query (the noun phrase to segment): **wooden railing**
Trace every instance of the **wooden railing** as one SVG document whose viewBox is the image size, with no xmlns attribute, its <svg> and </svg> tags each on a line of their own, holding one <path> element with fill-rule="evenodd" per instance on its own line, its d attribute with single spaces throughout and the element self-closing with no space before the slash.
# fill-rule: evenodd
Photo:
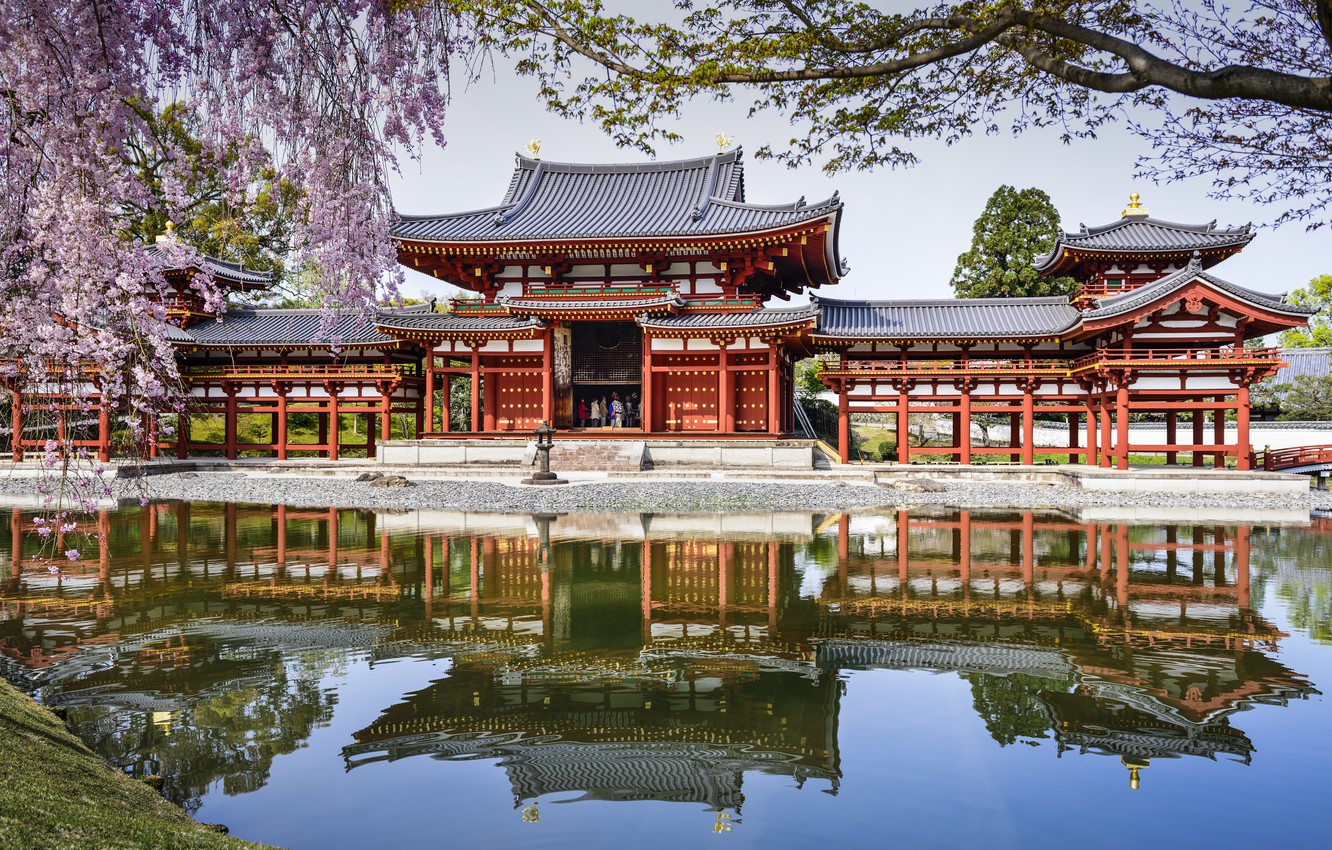
<svg viewBox="0 0 1332 850">
<path fill-rule="evenodd" d="M 1332 445 L 1314 445 L 1275 450 L 1262 450 L 1253 452 L 1253 467 L 1273 471 L 1323 463 L 1332 463 Z"/>
<path fill-rule="evenodd" d="M 1280 349 L 1273 347 L 1249 349 L 1245 348 L 1133 349 L 1126 351 L 1119 349 L 1100 349 L 1073 362 L 1072 369 L 1076 371 L 1103 365 L 1129 363 L 1146 365 L 1183 366 L 1194 364 L 1234 363 L 1258 361 L 1274 362 L 1279 359 Z"/>
<path fill-rule="evenodd" d="M 315 378 L 319 379 L 405 377 L 420 376 L 420 368 L 417 364 L 347 363 L 343 364 L 257 364 L 214 366 L 190 366 L 182 369 L 180 374 L 188 379 L 201 378 L 234 379 L 266 379 Z"/>
<path fill-rule="evenodd" d="M 906 372 L 992 372 L 1005 371 L 1022 373 L 1033 372 L 1067 372 L 1071 365 L 1070 360 L 1056 359 L 990 358 L 974 357 L 965 362 L 954 359 L 926 360 L 854 360 L 830 361 L 823 371 L 830 373 L 853 372 L 859 373 L 870 372 L 901 373 Z"/>
</svg>

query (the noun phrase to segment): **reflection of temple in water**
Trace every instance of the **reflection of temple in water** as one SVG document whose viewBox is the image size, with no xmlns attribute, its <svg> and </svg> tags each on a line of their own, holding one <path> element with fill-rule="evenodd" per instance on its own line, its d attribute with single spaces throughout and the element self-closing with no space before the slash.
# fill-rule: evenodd
<svg viewBox="0 0 1332 850">
<path fill-rule="evenodd" d="M 1250 760 L 1255 745 L 1229 721 L 1239 709 L 1311 694 L 1310 685 L 1271 656 L 1282 634 L 1253 611 L 1248 527 L 1154 527 L 967 511 L 929 514 L 513 516 L 433 512 L 389 513 L 209 505 L 157 505 L 101 518 L 109 546 L 58 576 L 34 569 L 37 542 L 17 512 L 11 518 L 9 583 L 0 592 L 0 653 L 16 677 L 85 712 L 83 728 L 130 769 L 140 761 L 153 768 L 232 693 L 243 692 L 299 720 L 275 746 L 258 728 L 234 729 L 232 781 L 240 791 L 266 776 L 267 763 L 252 764 L 256 742 L 285 753 L 332 712 L 299 675 L 274 686 L 275 657 L 451 657 L 450 674 L 383 710 L 343 751 L 347 766 L 414 756 L 497 759 L 521 802 L 564 791 L 598 799 L 661 799 L 739 809 L 745 772 L 784 776 L 834 791 L 841 779 L 837 722 L 845 669 L 947 670 L 970 682 L 976 711 L 999 744 L 1053 737 L 1060 751 L 1116 755 L 1134 776 L 1153 759 L 1192 755 Z M 116 711 L 148 719 L 132 735 Z"/>
</svg>

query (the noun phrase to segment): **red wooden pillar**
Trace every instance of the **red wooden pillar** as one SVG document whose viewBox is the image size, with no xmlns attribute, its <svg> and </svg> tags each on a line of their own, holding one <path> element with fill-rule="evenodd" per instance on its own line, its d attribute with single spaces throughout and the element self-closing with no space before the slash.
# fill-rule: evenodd
<svg viewBox="0 0 1332 850">
<path fill-rule="evenodd" d="M 17 392 L 12 392 L 12 429 L 13 427 L 11 446 L 12 459 L 16 462 L 22 461 L 24 456 L 22 447 L 24 420 L 21 394 Z"/>
<path fill-rule="evenodd" d="M 1214 444 L 1218 449 L 1213 455 L 1213 462 L 1214 468 L 1221 469 L 1225 467 L 1225 411 L 1222 406 L 1225 401 L 1225 396 L 1217 396 L 1215 400 L 1217 404 L 1213 420 Z"/>
<path fill-rule="evenodd" d="M 850 388 L 849 384 L 843 383 L 838 392 L 838 450 L 840 459 L 843 464 L 849 463 L 849 454 L 851 445 L 850 436 L 849 411 L 849 395 Z"/>
<path fill-rule="evenodd" d="M 1022 432 L 1022 464 L 1027 465 L 1034 465 L 1034 400 L 1033 389 L 1030 382 L 1026 382 L 1023 391 Z"/>
<path fill-rule="evenodd" d="M 1081 455 L 1075 451 L 1079 446 L 1080 420 L 1080 414 L 1076 412 L 1069 412 L 1068 417 L 1069 443 L 1070 451 L 1068 457 L 1068 463 L 1073 464 L 1079 463 Z"/>
<path fill-rule="evenodd" d="M 1166 432 L 1166 443 L 1170 446 L 1176 446 L 1178 441 L 1177 436 L 1178 413 L 1174 411 L 1168 411 L 1165 416 Z M 1178 460 L 1178 452 L 1169 450 L 1166 454 L 1166 463 L 1172 465 L 1176 464 Z"/>
<path fill-rule="evenodd" d="M 148 459 L 155 459 L 159 456 L 160 450 L 160 435 L 158 419 L 155 415 L 147 417 L 148 451 Z"/>
<path fill-rule="evenodd" d="M 372 459 L 376 457 L 376 432 L 374 418 L 374 414 L 367 412 L 364 414 L 366 426 L 366 445 L 367 459 Z"/>
<path fill-rule="evenodd" d="M 776 435 L 781 433 L 781 411 L 784 404 L 780 387 L 780 369 L 781 365 L 780 350 L 780 342 L 774 341 L 770 343 L 768 382 L 768 401 L 767 408 L 769 425 L 768 429 L 771 434 Z"/>
<path fill-rule="evenodd" d="M 655 424 L 654 409 L 654 375 L 653 371 L 652 338 L 644 332 L 642 339 L 642 385 L 640 411 L 641 428 L 646 433 L 652 432 Z"/>
<path fill-rule="evenodd" d="M 1196 407 L 1192 412 L 1192 441 L 1195 446 L 1201 446 L 1204 442 L 1205 410 Z M 1192 453 L 1192 466 L 1199 468 L 1203 466 L 1203 454 L 1199 449 L 1195 448 Z"/>
<path fill-rule="evenodd" d="M 435 405 L 434 401 L 435 381 L 435 359 L 433 343 L 427 343 L 427 350 L 425 360 L 425 412 L 424 429 L 427 434 L 435 431 Z"/>
<path fill-rule="evenodd" d="M 182 460 L 187 459 L 189 436 L 189 415 L 183 408 L 177 416 L 176 439 L 176 453 L 177 459 Z"/>
<path fill-rule="evenodd" d="M 1112 424 L 1108 398 L 1103 395 L 1100 401 L 1100 416 L 1101 454 L 1102 460 L 1100 466 L 1108 468 L 1112 465 Z"/>
<path fill-rule="evenodd" d="M 1250 443 L 1250 400 L 1248 387 L 1245 383 L 1239 387 L 1237 397 L 1237 467 L 1241 470 L 1251 470 L 1251 461 L 1252 447 Z"/>
<path fill-rule="evenodd" d="M 543 339 L 542 405 L 542 419 L 549 424 L 554 422 L 554 377 L 553 344 L 554 328 L 553 326 L 545 332 Z"/>
<path fill-rule="evenodd" d="M 281 461 L 287 458 L 288 450 L 288 418 L 287 409 L 289 388 L 285 386 L 279 386 L 277 390 L 278 394 L 278 411 L 276 415 L 276 425 L 274 438 L 276 443 L 277 457 Z"/>
<path fill-rule="evenodd" d="M 341 387 L 335 384 L 326 384 L 326 390 L 328 394 L 328 414 L 327 412 L 329 434 L 327 455 L 330 460 L 338 460 L 340 448 L 340 424 L 339 419 L 340 415 L 338 393 Z"/>
<path fill-rule="evenodd" d="M 1010 413 L 1010 433 L 1009 438 L 1011 447 L 1017 450 L 1010 453 L 1009 458 L 1010 462 L 1019 462 L 1021 458 L 1020 444 L 1021 442 L 1021 423 L 1020 414 Z"/>
<path fill-rule="evenodd" d="M 720 432 L 732 434 L 735 430 L 735 416 L 734 381 L 730 366 L 728 352 L 728 341 L 720 339 L 718 357 L 718 388 L 717 395 L 718 417 L 717 427 Z"/>
<path fill-rule="evenodd" d="M 484 431 L 495 431 L 495 412 L 497 401 L 492 382 L 487 381 L 484 411 L 484 422 L 482 421 L 481 406 L 481 375 L 480 366 L 479 343 L 473 343 L 471 357 L 471 391 L 470 396 L 471 406 L 470 427 L 472 432 L 480 432 L 484 423 Z"/>
<path fill-rule="evenodd" d="M 1099 466 L 1098 429 L 1098 423 L 1094 402 L 1089 398 L 1086 403 L 1086 430 L 1087 444 L 1086 461 L 1088 465 Z"/>
<path fill-rule="evenodd" d="M 909 390 L 904 382 L 899 388 L 897 410 L 897 438 L 898 460 L 900 464 L 909 464 L 910 460 L 909 433 Z"/>
<path fill-rule="evenodd" d="M 959 402 L 959 411 L 955 417 L 955 442 L 959 450 L 959 464 L 968 465 L 972 462 L 971 445 L 971 385 L 963 385 Z"/>
<path fill-rule="evenodd" d="M 234 383 L 226 383 L 222 386 L 227 397 L 224 418 L 224 453 L 226 458 L 233 459 L 238 457 L 237 442 L 238 438 L 237 431 L 237 401 L 236 397 L 239 389 Z"/>
<path fill-rule="evenodd" d="M 103 398 L 98 404 L 98 457 L 100 462 L 108 462 L 110 458 L 110 440 L 111 434 L 110 413 Z"/>
<path fill-rule="evenodd" d="M 1128 469 L 1129 453 L 1129 412 L 1128 389 L 1126 384 L 1120 384 L 1117 390 L 1116 397 L 1116 465 L 1118 469 L 1124 470 Z"/>
</svg>

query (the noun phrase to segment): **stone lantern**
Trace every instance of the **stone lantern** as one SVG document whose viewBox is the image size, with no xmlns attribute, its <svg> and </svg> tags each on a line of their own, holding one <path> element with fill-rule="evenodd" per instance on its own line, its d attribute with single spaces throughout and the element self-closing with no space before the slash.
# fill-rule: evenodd
<svg viewBox="0 0 1332 850">
<path fill-rule="evenodd" d="M 555 473 L 551 472 L 549 455 L 553 445 L 553 436 L 556 432 L 555 428 L 550 426 L 544 419 L 534 431 L 540 469 L 529 478 L 521 480 L 523 484 L 545 485 L 568 484 L 567 480 L 559 478 Z"/>
</svg>

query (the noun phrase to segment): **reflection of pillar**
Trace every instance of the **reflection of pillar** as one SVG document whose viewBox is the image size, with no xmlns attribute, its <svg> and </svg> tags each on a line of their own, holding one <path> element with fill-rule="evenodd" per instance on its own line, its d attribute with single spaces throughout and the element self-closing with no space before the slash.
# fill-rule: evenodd
<svg viewBox="0 0 1332 850">
<path fill-rule="evenodd" d="M 543 636 L 548 642 L 552 634 L 553 613 L 552 594 L 552 576 L 553 564 L 541 569 L 541 598 L 542 610 Z"/>
<path fill-rule="evenodd" d="M 1236 528 L 1235 547 L 1235 571 L 1238 607 L 1242 610 L 1247 610 L 1250 606 L 1250 530 L 1248 526 L 1241 525 Z"/>
<path fill-rule="evenodd" d="M 105 509 L 99 509 L 97 519 L 99 554 L 99 566 L 98 571 L 99 581 L 104 588 L 109 588 L 110 570 L 110 524 L 109 511 Z M 142 522 L 141 527 L 141 545 L 145 553 L 144 557 L 147 562 L 151 562 L 151 538 L 150 534 L 145 540 L 143 532 L 147 530 L 148 522 Z M 148 517 L 149 508 L 141 508 L 141 517 Z"/>
<path fill-rule="evenodd" d="M 769 540 L 767 544 L 768 566 L 767 585 L 768 625 L 770 632 L 770 637 L 773 637 L 777 626 L 778 606 L 779 554 L 777 541 Z"/>
<path fill-rule="evenodd" d="M 1034 579 L 1034 517 L 1030 511 L 1023 513 L 1022 520 L 1022 545 L 1021 566 L 1024 585 L 1030 595 Z"/>
<path fill-rule="evenodd" d="M 237 558 L 237 505 L 233 503 L 226 503 L 224 510 L 224 533 L 225 537 L 224 550 L 225 567 L 229 573 L 235 570 Z"/>
<path fill-rule="evenodd" d="M 1178 530 L 1177 526 L 1172 525 L 1167 527 L 1166 532 L 1167 551 L 1166 552 L 1166 578 L 1172 580 L 1176 577 L 1178 562 Z"/>
<path fill-rule="evenodd" d="M 1213 576 L 1214 586 L 1219 588 L 1226 586 L 1225 565 L 1225 532 L 1223 527 L 1217 526 L 1213 528 L 1213 541 L 1214 545 L 1213 558 Z"/>
<path fill-rule="evenodd" d="M 905 510 L 898 510 L 897 515 L 896 542 L 896 553 L 899 581 L 904 593 L 908 579 L 909 542 L 909 513 Z"/>
<path fill-rule="evenodd" d="M 1099 529 L 1100 539 L 1100 574 L 1103 579 L 1108 576 L 1112 563 L 1112 539 L 1109 532 L 1109 524 L 1101 524 Z"/>
<path fill-rule="evenodd" d="M 964 599 L 969 598 L 971 575 L 971 511 L 960 511 L 959 516 L 959 545 L 958 549 L 959 571 Z"/>
<path fill-rule="evenodd" d="M 727 620 L 729 597 L 731 549 L 733 544 L 729 542 L 719 542 L 717 546 L 718 560 L 718 619 L 720 627 L 725 628 Z"/>
<path fill-rule="evenodd" d="M 434 539 L 427 535 L 424 540 L 423 576 L 422 593 L 425 610 L 425 618 L 428 625 L 433 616 L 433 601 L 434 579 L 433 575 L 434 557 Z"/>
<path fill-rule="evenodd" d="M 337 573 L 337 568 L 340 558 L 338 547 L 339 541 L 339 529 L 340 511 L 335 508 L 328 508 L 328 558 L 330 570 L 330 575 L 335 577 Z"/>
<path fill-rule="evenodd" d="M 645 538 L 642 543 L 641 554 L 640 578 L 641 582 L 641 598 L 644 644 L 648 645 L 651 641 L 652 607 L 652 546 L 649 540 Z"/>
<path fill-rule="evenodd" d="M 1192 540 L 1194 547 L 1192 551 L 1192 571 L 1193 569 L 1192 582 L 1195 585 L 1202 585 L 1204 580 L 1203 571 L 1204 553 L 1202 549 L 1203 539 L 1203 529 L 1197 525 L 1192 528 Z"/>
<path fill-rule="evenodd" d="M 1117 552 L 1116 575 L 1116 591 L 1117 601 L 1122 613 L 1126 620 L 1128 615 L 1129 568 L 1130 554 L 1128 532 L 1128 525 L 1120 522 L 1116 527 L 1116 544 Z"/>
<path fill-rule="evenodd" d="M 280 504 L 276 506 L 276 570 L 279 576 L 285 574 L 287 554 L 287 505 Z"/>
<path fill-rule="evenodd" d="M 391 560 L 390 539 L 387 531 L 380 532 L 380 555 L 382 568 L 386 574 L 390 572 L 391 568 Z"/>
<path fill-rule="evenodd" d="M 20 578 L 22 569 L 22 516 L 19 508 L 12 508 L 11 513 L 11 576 L 15 579 Z"/>
<path fill-rule="evenodd" d="M 1085 544 L 1085 560 L 1084 569 L 1088 572 L 1092 572 L 1096 566 L 1097 529 L 1095 525 L 1089 523 L 1084 526 Z"/>
<path fill-rule="evenodd" d="M 470 573 L 470 588 L 471 616 L 474 623 L 478 619 L 480 567 L 479 539 L 474 536 L 471 540 L 470 563 L 469 567 Z"/>
<path fill-rule="evenodd" d="M 177 526 L 176 527 L 176 544 L 178 564 L 182 567 L 186 566 L 188 555 L 188 535 L 191 513 L 190 502 L 178 502 L 175 509 Z"/>
</svg>

